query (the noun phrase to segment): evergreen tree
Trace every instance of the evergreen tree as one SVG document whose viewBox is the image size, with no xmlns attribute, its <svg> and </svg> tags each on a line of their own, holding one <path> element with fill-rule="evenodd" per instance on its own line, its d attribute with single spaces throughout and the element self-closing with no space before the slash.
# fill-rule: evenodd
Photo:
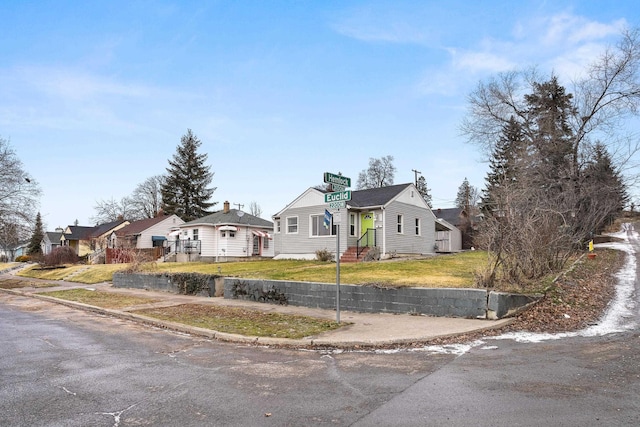
<svg viewBox="0 0 640 427">
<path fill-rule="evenodd" d="M 578 216 L 585 224 L 587 232 L 595 233 L 600 232 L 615 219 L 629 201 L 629 196 L 625 185 L 619 172 L 613 165 L 612 159 L 604 145 L 597 143 L 594 148 L 594 152 L 591 160 L 585 167 L 583 173 L 583 180 L 581 186 L 581 197 L 578 209 Z"/>
<path fill-rule="evenodd" d="M 40 212 L 38 212 L 36 216 L 34 231 L 31 237 L 27 250 L 27 254 L 31 256 L 35 256 L 42 255 L 41 243 L 44 238 L 44 233 L 42 221 Z"/>
<path fill-rule="evenodd" d="M 201 141 L 188 129 L 186 134 L 182 136 L 181 141 L 167 169 L 167 175 L 161 189 L 164 213 L 168 215 L 175 214 L 185 221 L 190 221 L 205 216 L 210 213 L 208 209 L 216 204 L 209 201 L 216 188 L 208 187 L 212 180 L 213 174 L 205 163 L 207 159 L 207 154 L 198 154 L 198 149 L 201 145 Z"/>
<path fill-rule="evenodd" d="M 423 176 L 421 176 L 417 179 L 416 186 L 418 191 L 421 195 L 429 207 L 430 208 L 432 208 L 432 197 L 430 193 L 430 190 L 427 185 L 426 180 Z"/>
<path fill-rule="evenodd" d="M 503 126 L 502 133 L 495 145 L 492 155 L 489 161 L 489 171 L 486 177 L 486 187 L 483 191 L 481 199 L 481 208 L 485 215 L 490 215 L 494 212 L 503 214 L 507 208 L 508 200 L 508 193 L 512 187 L 516 184 L 518 176 L 518 171 L 523 168 L 525 149 L 525 137 L 520 123 L 512 116 L 507 124 Z"/>
<path fill-rule="evenodd" d="M 533 94 L 523 96 L 527 105 L 527 115 L 530 146 L 529 152 L 532 154 L 533 168 L 538 184 L 547 189 L 563 190 L 559 184 L 562 180 L 569 180 L 578 173 L 578 154 L 574 151 L 572 133 L 569 123 L 570 116 L 575 113 L 572 95 L 565 93 L 565 88 L 559 84 L 557 77 L 553 76 L 550 80 L 546 82 L 533 84 Z"/>
<path fill-rule="evenodd" d="M 478 198 L 478 192 L 477 188 L 471 185 L 465 176 L 463 183 L 459 186 L 457 196 L 455 202 L 457 207 L 465 210 L 470 215 L 471 213 L 469 209 L 476 206 Z"/>
</svg>

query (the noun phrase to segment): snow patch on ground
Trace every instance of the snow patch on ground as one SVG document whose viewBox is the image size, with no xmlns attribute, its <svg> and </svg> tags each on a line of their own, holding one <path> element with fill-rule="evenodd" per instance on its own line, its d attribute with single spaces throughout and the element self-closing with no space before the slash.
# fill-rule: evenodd
<svg viewBox="0 0 640 427">
<path fill-rule="evenodd" d="M 589 337 L 606 335 L 632 329 L 637 327 L 637 303 L 634 298 L 637 262 L 635 249 L 629 240 L 630 235 L 635 242 L 639 236 L 631 224 L 625 224 L 620 232 L 610 235 L 614 237 L 623 240 L 623 242 L 611 242 L 596 245 L 596 248 L 611 248 L 623 251 L 627 254 L 625 264 L 621 270 L 617 273 L 618 283 L 614 297 L 599 323 L 577 332 L 553 333 L 511 332 L 498 336 L 485 338 L 493 340 L 512 340 L 523 343 L 537 343 L 545 341 L 576 337 Z M 459 344 L 439 346 L 429 346 L 419 349 L 434 354 L 450 354 L 461 355 L 478 346 L 485 344 L 485 341 L 476 341 L 469 344 Z M 496 346 L 486 346 L 481 349 L 492 349 Z"/>
</svg>

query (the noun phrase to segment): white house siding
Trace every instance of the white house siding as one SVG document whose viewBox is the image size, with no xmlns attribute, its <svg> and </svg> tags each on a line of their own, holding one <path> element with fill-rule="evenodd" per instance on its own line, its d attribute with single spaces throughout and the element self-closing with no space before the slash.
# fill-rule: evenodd
<svg viewBox="0 0 640 427">
<path fill-rule="evenodd" d="M 139 238 L 138 236 L 136 247 L 139 249 L 153 248 L 152 236 L 164 236 L 169 239 L 168 235 L 171 231 L 171 228 L 179 226 L 185 222 L 175 215 L 172 215 L 167 218 L 141 232 Z"/>
<path fill-rule="evenodd" d="M 385 210 L 385 227 L 384 246 L 386 252 L 393 251 L 400 254 L 417 254 L 434 253 L 435 237 L 435 218 L 431 211 L 417 206 L 404 203 L 400 203 L 396 201 L 390 204 Z M 403 229 L 401 234 L 397 232 L 397 215 L 403 215 Z M 415 219 L 420 218 L 420 235 L 416 235 L 415 230 Z"/>
<path fill-rule="evenodd" d="M 222 259 L 226 257 L 231 257 L 235 258 L 252 256 L 253 246 L 253 234 L 252 230 L 260 230 L 271 234 L 272 230 L 261 229 L 250 227 L 247 230 L 247 225 L 233 225 L 237 230 L 234 237 L 221 237 L 221 231 L 216 226 L 201 224 L 200 225 L 183 227 L 181 231 L 187 231 L 187 234 L 181 234 L 181 239 L 189 238 L 193 240 L 193 230 L 197 228 L 201 247 L 201 258 Z M 261 256 L 270 257 L 274 256 L 274 247 L 273 240 L 269 240 L 269 249 L 262 248 L 262 252 Z M 261 239 L 261 246 L 263 244 Z"/>
<path fill-rule="evenodd" d="M 201 244 L 201 257 L 216 257 L 219 251 L 218 246 L 219 233 L 214 226 L 207 226 L 204 225 L 197 227 Z"/>
</svg>

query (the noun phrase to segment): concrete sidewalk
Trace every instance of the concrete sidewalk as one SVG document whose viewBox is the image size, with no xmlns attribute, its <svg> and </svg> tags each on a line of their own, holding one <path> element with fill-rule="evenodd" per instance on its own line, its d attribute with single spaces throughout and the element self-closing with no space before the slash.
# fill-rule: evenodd
<svg viewBox="0 0 640 427">
<path fill-rule="evenodd" d="M 219 332 L 155 319 L 131 313 L 132 310 L 157 306 L 164 307 L 183 304 L 198 304 L 239 307 L 267 312 L 308 316 L 336 321 L 336 311 L 293 306 L 274 305 L 249 301 L 207 297 L 178 295 L 164 292 L 133 289 L 114 288 L 109 282 L 93 285 L 59 281 L 48 281 L 58 286 L 42 288 L 27 287 L 9 290 L 0 289 L 9 293 L 39 298 L 77 308 L 127 319 L 146 324 L 219 340 L 224 341 L 304 348 L 322 347 L 341 348 L 368 347 L 383 347 L 413 343 L 427 342 L 435 338 L 453 336 L 503 326 L 509 323 L 512 319 L 488 320 L 436 317 L 402 314 L 376 313 L 377 314 L 340 311 L 340 321 L 346 325 L 338 329 L 302 339 L 290 339 L 246 336 Z M 154 299 L 160 301 L 142 306 L 130 307 L 121 310 L 105 309 L 39 295 L 39 293 L 74 288 L 98 289 L 102 291 L 136 296 Z M 0 279 L 23 279 L 12 275 L 0 275 Z M 23 278 L 30 281 L 36 280 Z"/>
</svg>

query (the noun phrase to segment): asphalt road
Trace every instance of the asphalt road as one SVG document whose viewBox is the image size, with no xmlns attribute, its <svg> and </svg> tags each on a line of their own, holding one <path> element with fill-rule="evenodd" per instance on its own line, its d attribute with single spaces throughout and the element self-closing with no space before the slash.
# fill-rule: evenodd
<svg viewBox="0 0 640 427">
<path fill-rule="evenodd" d="M 549 337 L 525 337 L 536 342 L 519 342 L 512 339 L 488 339 L 465 346 L 388 352 L 322 352 L 273 349 L 221 343 L 144 326 L 118 319 L 96 315 L 35 299 L 0 293 L 0 426 L 201 426 L 205 425 L 270 426 L 347 425 L 368 426 L 465 426 L 469 425 L 520 426 L 552 425 L 557 426 L 640 426 L 640 345 L 637 255 L 630 254 L 634 264 L 613 310 L 596 333 Z M 637 234 L 630 233 L 632 247 L 638 248 Z"/>
<path fill-rule="evenodd" d="M 138 325 L 127 321 L 101 316 L 26 297 L 0 293 L 0 426 L 167 426 L 239 425 L 350 425 L 456 358 L 452 354 L 431 355 L 403 352 L 394 354 L 354 353 L 333 354 L 307 351 L 281 350 L 220 343 Z"/>
</svg>

